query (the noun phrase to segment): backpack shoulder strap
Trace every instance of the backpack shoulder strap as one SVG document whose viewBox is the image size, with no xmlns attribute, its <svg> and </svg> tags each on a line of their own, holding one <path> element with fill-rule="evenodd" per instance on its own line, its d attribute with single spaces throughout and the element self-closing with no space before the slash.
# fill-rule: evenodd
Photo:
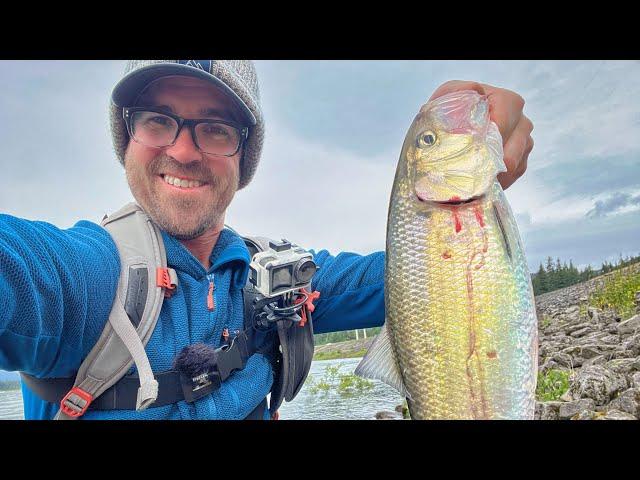
<svg viewBox="0 0 640 480">
<path fill-rule="evenodd" d="M 136 409 L 143 410 L 156 400 L 158 392 L 158 384 L 151 369 L 144 347 L 153 333 L 164 298 L 169 290 L 177 286 L 177 274 L 171 269 L 167 269 L 166 254 L 160 231 L 143 210 L 136 203 L 130 203 L 110 216 L 104 218 L 101 224 L 110 234 L 118 249 L 121 265 L 121 271 L 116 294 L 108 321 L 99 339 L 80 367 L 75 379 L 74 388 L 62 399 L 61 408 L 54 419 L 74 419 L 83 415 L 91 402 L 125 375 L 135 361 L 140 381 Z"/>
</svg>

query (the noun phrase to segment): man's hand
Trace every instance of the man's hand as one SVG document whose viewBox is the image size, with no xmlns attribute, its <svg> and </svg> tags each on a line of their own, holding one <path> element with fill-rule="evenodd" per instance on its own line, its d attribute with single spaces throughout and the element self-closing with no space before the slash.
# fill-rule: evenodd
<svg viewBox="0 0 640 480">
<path fill-rule="evenodd" d="M 524 115 L 523 110 L 525 102 L 523 98 L 513 91 L 471 81 L 451 80 L 438 87 L 429 100 L 457 91 L 466 90 L 474 90 L 488 97 L 490 113 L 490 118 L 497 124 L 503 140 L 504 154 L 504 161 L 508 172 L 499 173 L 498 180 L 505 190 L 526 172 L 528 157 L 534 145 L 531 135 L 533 128 L 531 120 Z"/>
</svg>

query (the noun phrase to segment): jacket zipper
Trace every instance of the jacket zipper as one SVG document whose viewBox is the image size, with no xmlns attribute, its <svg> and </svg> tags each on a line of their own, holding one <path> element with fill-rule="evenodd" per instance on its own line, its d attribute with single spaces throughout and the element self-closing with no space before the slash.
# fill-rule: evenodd
<svg viewBox="0 0 640 480">
<path fill-rule="evenodd" d="M 215 291 L 214 276 L 214 274 L 210 274 L 206 276 L 209 280 L 209 288 L 207 298 L 207 307 L 209 311 L 213 311 L 215 309 L 215 305 L 213 292 Z"/>
</svg>

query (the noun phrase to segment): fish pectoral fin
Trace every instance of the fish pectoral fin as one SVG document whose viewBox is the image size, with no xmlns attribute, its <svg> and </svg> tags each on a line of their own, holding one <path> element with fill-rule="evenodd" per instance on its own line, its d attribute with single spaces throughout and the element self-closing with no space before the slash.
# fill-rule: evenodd
<svg viewBox="0 0 640 480">
<path fill-rule="evenodd" d="M 367 378 L 379 380 L 398 390 L 404 397 L 411 398 L 404 384 L 400 369 L 395 357 L 387 330 L 385 324 L 362 360 L 354 371 L 355 375 Z"/>
</svg>

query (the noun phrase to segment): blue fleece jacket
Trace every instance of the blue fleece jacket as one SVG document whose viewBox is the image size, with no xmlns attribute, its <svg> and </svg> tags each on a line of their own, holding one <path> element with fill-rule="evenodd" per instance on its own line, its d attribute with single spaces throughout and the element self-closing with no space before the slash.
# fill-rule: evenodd
<svg viewBox="0 0 640 480">
<path fill-rule="evenodd" d="M 73 228 L 62 230 L 48 223 L 0 215 L 0 370 L 21 371 L 40 378 L 74 376 L 83 360 L 97 341 L 107 321 L 116 290 L 120 269 L 117 247 L 105 229 L 90 221 L 80 221 Z M 178 272 L 179 286 L 175 294 L 164 302 L 156 327 L 146 349 L 153 372 L 171 370 L 174 358 L 185 346 L 200 342 L 216 346 L 221 345 L 223 328 L 242 329 L 244 308 L 242 290 L 248 276 L 249 254 L 241 238 L 229 229 L 224 229 L 210 255 L 211 267 L 208 271 L 179 241 L 163 232 L 168 264 Z M 311 286 L 322 293 L 314 312 L 314 329 L 316 333 L 380 326 L 384 321 L 383 275 L 384 252 L 363 256 L 348 252 L 333 256 L 322 249 L 313 255 L 320 268 Z M 211 394 L 191 404 L 181 401 L 175 404 L 140 411 L 87 411 L 83 419 L 243 419 L 265 398 L 273 382 L 272 366 L 263 355 L 255 353 L 243 370 L 234 372 L 222 386 Z M 52 419 L 60 406 L 43 401 L 23 385 L 25 419 Z M 214 283 L 214 309 L 210 310 L 207 305 L 210 282 Z"/>
</svg>

